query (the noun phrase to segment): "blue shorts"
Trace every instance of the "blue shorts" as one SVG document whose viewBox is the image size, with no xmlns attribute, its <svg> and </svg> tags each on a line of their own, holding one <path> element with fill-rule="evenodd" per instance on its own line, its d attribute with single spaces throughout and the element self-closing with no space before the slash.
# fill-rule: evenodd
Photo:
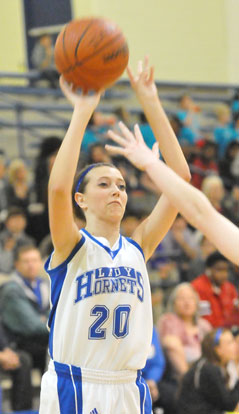
<svg viewBox="0 0 239 414">
<path fill-rule="evenodd" d="M 70 365 L 59 363 L 55 361 L 50 361 L 48 371 L 43 375 L 42 379 L 40 403 L 40 409 L 39 414 L 152 414 L 152 406 L 151 399 L 148 387 L 144 380 L 141 376 L 139 371 L 108 371 L 85 369 Z"/>
</svg>

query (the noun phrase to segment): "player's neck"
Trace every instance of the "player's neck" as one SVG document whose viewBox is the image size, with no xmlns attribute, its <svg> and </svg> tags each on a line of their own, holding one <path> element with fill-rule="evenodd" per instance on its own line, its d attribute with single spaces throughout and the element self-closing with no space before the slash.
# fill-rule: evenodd
<svg viewBox="0 0 239 414">
<path fill-rule="evenodd" d="M 117 240 L 119 236 L 120 229 L 120 225 L 119 225 L 115 223 L 108 223 L 102 222 L 97 220 L 97 221 L 89 223 L 87 223 L 85 229 L 92 235 L 96 237 L 102 237 L 106 238 L 109 242 L 111 247 L 114 245 Z"/>
</svg>

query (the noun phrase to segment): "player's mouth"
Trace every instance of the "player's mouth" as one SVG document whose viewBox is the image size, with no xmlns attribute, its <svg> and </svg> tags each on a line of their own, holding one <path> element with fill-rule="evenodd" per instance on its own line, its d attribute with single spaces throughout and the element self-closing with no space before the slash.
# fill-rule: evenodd
<svg viewBox="0 0 239 414">
<path fill-rule="evenodd" d="M 115 200 L 111 202 L 110 201 L 109 205 L 116 204 L 120 206 L 122 206 L 120 202 Z"/>
</svg>

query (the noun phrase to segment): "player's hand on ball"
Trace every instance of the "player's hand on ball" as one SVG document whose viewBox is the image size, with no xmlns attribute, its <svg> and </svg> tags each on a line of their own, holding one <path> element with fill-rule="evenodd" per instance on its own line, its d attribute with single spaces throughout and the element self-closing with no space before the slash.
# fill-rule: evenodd
<svg viewBox="0 0 239 414">
<path fill-rule="evenodd" d="M 68 100 L 72 105 L 73 107 L 77 107 L 78 106 L 87 111 L 89 110 L 89 111 L 93 112 L 99 103 L 102 91 L 96 92 L 92 94 L 88 95 L 84 95 L 79 89 L 74 89 L 74 87 L 66 82 L 63 76 L 60 76 L 60 86 L 63 93 Z"/>
<path fill-rule="evenodd" d="M 119 146 L 106 145 L 105 148 L 113 155 L 122 155 L 126 157 L 134 166 L 141 170 L 145 170 L 147 166 L 158 160 L 159 156 L 158 148 L 158 144 L 156 142 L 151 150 L 147 147 L 143 139 L 139 126 L 136 124 L 134 128 L 134 134 L 127 128 L 123 122 L 119 122 L 119 126 L 121 133 L 121 135 L 111 130 L 108 131 L 108 135 L 113 141 L 119 145 Z"/>
<path fill-rule="evenodd" d="M 132 70 L 128 65 L 127 71 L 130 81 L 132 87 L 135 91 L 139 99 L 139 100 L 150 99 L 158 96 L 157 88 L 154 81 L 154 70 L 153 66 L 149 66 L 149 60 L 148 56 L 146 56 L 143 63 L 142 59 L 138 63 L 138 68 L 136 76 L 133 74 Z"/>
</svg>

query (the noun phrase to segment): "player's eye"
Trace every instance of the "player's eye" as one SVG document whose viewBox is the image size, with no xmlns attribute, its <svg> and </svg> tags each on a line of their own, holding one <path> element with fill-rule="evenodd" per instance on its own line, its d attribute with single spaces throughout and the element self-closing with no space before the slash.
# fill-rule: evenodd
<svg viewBox="0 0 239 414">
<path fill-rule="evenodd" d="M 100 182 L 98 185 L 101 187 L 106 187 L 109 185 L 105 182 Z"/>
<path fill-rule="evenodd" d="M 121 184 L 118 186 L 121 191 L 125 191 L 126 189 L 126 185 L 125 184 Z"/>
</svg>

